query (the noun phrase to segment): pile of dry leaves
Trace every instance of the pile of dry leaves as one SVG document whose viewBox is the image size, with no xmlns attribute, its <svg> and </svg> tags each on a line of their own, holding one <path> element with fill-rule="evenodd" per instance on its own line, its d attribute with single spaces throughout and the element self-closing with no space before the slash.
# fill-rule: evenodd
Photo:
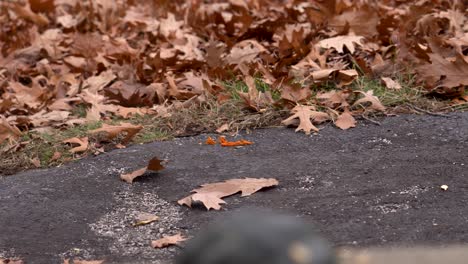
<svg viewBox="0 0 468 264">
<path fill-rule="evenodd" d="M 452 99 L 468 100 L 464 93 L 468 84 L 468 43 L 467 2 L 460 0 L 424 0 L 414 1 L 378 0 L 176 0 L 93 0 L 89 1 L 69 0 L 7 0 L 0 3 L 0 142 L 16 139 L 23 131 L 47 127 L 71 126 L 113 115 L 125 118 L 138 114 L 167 115 L 169 110 L 205 102 L 208 98 L 223 103 L 232 96 L 221 81 L 237 78 L 246 82 L 249 91 L 239 93 L 247 108 L 260 112 L 271 107 L 291 109 L 292 116 L 283 122 L 296 125 L 307 133 L 318 129 L 313 125 L 330 119 L 343 129 L 355 126 L 354 116 L 364 111 L 385 111 L 384 107 L 372 92 L 349 89 L 349 85 L 360 75 L 381 80 L 388 89 L 401 88 L 395 77 L 404 70 L 416 74 L 418 81 L 426 87 L 428 92 L 439 94 Z M 254 79 L 260 79 L 271 87 L 267 90 L 257 89 Z M 334 83 L 336 90 L 322 92 L 321 86 Z M 80 117 L 76 112 L 77 107 L 86 108 L 86 117 Z M 273 93 L 280 95 L 274 99 Z"/>
</svg>

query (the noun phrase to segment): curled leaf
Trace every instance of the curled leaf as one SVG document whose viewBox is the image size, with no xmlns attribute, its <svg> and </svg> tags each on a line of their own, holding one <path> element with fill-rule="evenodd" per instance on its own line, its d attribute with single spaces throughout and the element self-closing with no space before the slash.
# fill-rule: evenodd
<svg viewBox="0 0 468 264">
<path fill-rule="evenodd" d="M 240 146 L 251 145 L 253 144 L 253 142 L 246 140 L 242 139 L 237 141 L 229 141 L 224 137 L 219 137 L 219 141 L 221 145 L 221 146 L 226 147 Z"/>
<path fill-rule="evenodd" d="M 121 174 L 120 177 L 122 180 L 128 183 L 133 183 L 133 180 L 138 177 L 143 175 L 147 170 L 156 171 L 158 171 L 164 169 L 164 167 L 161 163 L 164 161 L 154 157 L 149 162 L 147 166 L 136 170 L 130 173 L 126 174 Z"/>
<path fill-rule="evenodd" d="M 89 133 L 98 133 L 103 132 L 107 133 L 107 139 L 110 140 L 114 139 L 114 138 L 123 133 L 126 133 L 126 135 L 122 141 L 120 143 L 125 144 L 129 142 L 143 127 L 144 126 L 139 125 L 135 125 L 128 123 L 122 123 L 119 125 L 114 125 L 116 126 L 104 124 L 101 128 L 89 131 L 91 132 Z"/>
<path fill-rule="evenodd" d="M 77 137 L 72 137 L 74 138 L 70 138 L 63 141 L 63 143 L 68 143 L 73 145 L 74 144 L 79 146 L 70 149 L 70 152 L 74 153 L 85 152 L 88 148 L 89 143 L 88 138 L 88 137 L 79 138 Z"/>
<path fill-rule="evenodd" d="M 154 248 L 162 248 L 167 247 L 171 245 L 177 245 L 186 240 L 187 240 L 187 238 L 183 236 L 180 233 L 172 236 L 165 236 L 162 238 L 151 242 L 151 246 Z"/>
</svg>

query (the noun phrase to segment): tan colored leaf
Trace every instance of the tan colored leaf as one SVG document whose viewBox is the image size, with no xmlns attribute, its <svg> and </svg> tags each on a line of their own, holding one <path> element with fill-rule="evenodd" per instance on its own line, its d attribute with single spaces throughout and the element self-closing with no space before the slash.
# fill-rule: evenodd
<svg viewBox="0 0 468 264">
<path fill-rule="evenodd" d="M 418 67 L 417 71 L 419 75 L 428 85 L 433 86 L 440 86 L 447 87 L 451 88 L 461 86 L 468 86 L 468 78 L 465 77 L 468 75 L 468 62 L 464 60 L 463 56 L 459 54 L 451 61 L 444 58 L 440 55 L 435 53 L 430 53 L 429 56 L 431 60 L 431 64 Z"/>
<path fill-rule="evenodd" d="M 135 226 L 145 225 L 153 222 L 159 220 L 159 217 L 153 214 L 147 213 L 141 213 L 136 216 L 135 223 L 132 225 Z"/>
<path fill-rule="evenodd" d="M 341 129 L 346 130 L 348 129 L 356 126 L 356 121 L 355 119 L 349 111 L 345 111 L 340 115 L 338 117 L 336 121 L 335 120 L 335 125 Z"/>
<path fill-rule="evenodd" d="M 78 146 L 71 149 L 70 148 L 70 152 L 74 153 L 85 152 L 88 148 L 89 142 L 87 137 L 77 138 L 79 137 L 75 137 L 67 139 L 61 142 L 65 143 L 74 144 L 78 145 Z"/>
<path fill-rule="evenodd" d="M 122 180 L 127 182 L 128 183 L 132 183 L 134 179 L 142 175 L 147 171 L 147 167 L 144 167 L 127 174 L 122 174 L 120 177 Z"/>
<path fill-rule="evenodd" d="M 53 155 L 50 160 L 50 162 L 55 161 L 61 158 L 62 154 L 61 152 L 55 151 Z"/>
<path fill-rule="evenodd" d="M 230 54 L 226 57 L 225 61 L 229 64 L 234 64 L 249 63 L 253 62 L 258 55 L 268 50 L 256 40 L 245 40 L 240 42 L 239 42 L 231 48 Z"/>
<path fill-rule="evenodd" d="M 76 259 L 74 260 L 68 259 L 64 259 L 63 264 L 100 264 L 104 263 L 104 260 L 88 260 L 90 261 L 84 260 L 80 260 Z M 71 260 L 72 262 L 69 261 Z"/>
<path fill-rule="evenodd" d="M 31 163 L 37 168 L 41 167 L 41 163 L 38 157 L 33 158 L 31 159 Z"/>
<path fill-rule="evenodd" d="M 119 125 L 112 125 L 104 124 L 101 128 L 89 131 L 91 133 L 98 133 L 102 132 L 107 133 L 107 139 L 110 140 L 114 139 L 114 138 L 123 133 L 126 133 L 126 135 L 121 142 L 122 144 L 126 144 L 144 127 L 140 125 L 135 125 L 128 123 L 122 123 Z"/>
<path fill-rule="evenodd" d="M 194 194 L 181 199 L 177 202 L 181 205 L 185 205 L 191 207 L 193 201 L 198 201 L 204 204 L 207 210 L 213 209 L 218 210 L 221 208 L 221 204 L 227 203 L 222 198 L 241 192 L 241 197 L 253 194 L 261 189 L 278 185 L 278 180 L 271 178 L 246 178 L 244 179 L 233 179 L 222 182 L 201 185 L 201 187 L 192 191 Z"/>
<path fill-rule="evenodd" d="M 333 48 L 340 53 L 344 53 L 344 47 L 345 47 L 352 53 L 354 53 L 355 49 L 355 45 L 362 46 L 361 41 L 365 38 L 361 36 L 337 36 L 319 41 L 318 44 L 321 48 L 330 49 L 328 48 Z"/>
<path fill-rule="evenodd" d="M 0 264 L 25 264 L 25 262 L 19 259 L 10 259 L 0 258 Z"/>
<path fill-rule="evenodd" d="M 396 90 L 400 90 L 402 88 L 400 84 L 392 79 L 387 77 L 382 77 L 381 79 L 385 86 L 389 89 Z"/>
<path fill-rule="evenodd" d="M 348 93 L 344 91 L 338 91 L 334 90 L 328 92 L 318 93 L 316 97 L 318 98 L 321 103 L 325 106 L 333 109 L 346 107 L 350 104 L 346 101 L 349 97 L 349 93 Z"/>
<path fill-rule="evenodd" d="M 128 183 L 132 183 L 134 179 L 138 177 L 143 175 L 147 170 L 156 171 L 158 171 L 164 169 L 164 167 L 161 163 L 164 161 L 157 158 L 158 157 L 154 157 L 149 161 L 147 166 L 136 170 L 130 173 L 120 175 L 120 178 Z"/>
<path fill-rule="evenodd" d="M 295 118 L 299 119 L 299 124 L 295 132 L 303 130 L 306 134 L 310 134 L 311 130 L 317 132 L 320 130 L 312 124 L 314 122 L 318 124 L 330 119 L 329 115 L 325 113 L 321 112 L 315 111 L 315 107 L 311 106 L 298 105 L 292 109 L 291 112 L 293 115 L 286 119 L 282 121 L 283 124 L 288 125 L 296 124 Z"/>
<path fill-rule="evenodd" d="M 154 248 L 162 248 L 167 247 L 173 245 L 177 245 L 184 241 L 188 239 L 180 234 L 180 233 L 172 236 L 165 236 L 162 238 L 157 240 L 153 240 L 150 245 Z"/>
<path fill-rule="evenodd" d="M 0 144 L 4 142 L 5 140 L 9 140 L 11 143 L 14 139 L 15 140 L 18 138 L 22 135 L 21 131 L 15 126 L 9 124 L 5 117 L 1 116 L 0 117 Z"/>
<path fill-rule="evenodd" d="M 385 108 L 377 97 L 373 95 L 373 90 L 370 90 L 366 92 L 360 91 L 358 92 L 365 96 L 364 97 L 360 99 L 359 99 L 352 105 L 355 106 L 361 104 L 371 103 L 370 104 L 370 106 L 366 107 L 373 110 L 381 111 L 385 111 L 386 108 Z"/>
<path fill-rule="evenodd" d="M 222 133 L 229 130 L 229 124 L 226 123 L 222 125 L 218 128 L 216 130 L 217 133 Z"/>
</svg>

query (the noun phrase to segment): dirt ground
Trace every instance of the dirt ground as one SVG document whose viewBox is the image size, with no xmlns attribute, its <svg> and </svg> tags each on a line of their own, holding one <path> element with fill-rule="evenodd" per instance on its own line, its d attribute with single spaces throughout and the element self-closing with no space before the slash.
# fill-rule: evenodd
<svg viewBox="0 0 468 264">
<path fill-rule="evenodd" d="M 288 212 L 313 222 L 336 247 L 356 248 L 427 245 L 432 246 L 468 243 L 468 149 L 468 113 L 456 113 L 446 117 L 408 115 L 381 119 L 379 125 L 365 121 L 356 128 L 345 132 L 327 125 L 316 135 L 307 136 L 288 128 L 265 129 L 238 136 L 253 141 L 255 145 L 239 148 L 227 148 L 204 145 L 205 135 L 135 146 L 78 161 L 59 168 L 31 171 L 0 178 L 0 257 L 19 257 L 30 263 L 61 263 L 63 258 L 105 259 L 110 263 L 168 263 L 180 248 L 152 249 L 149 242 L 164 235 L 180 232 L 189 236 L 194 234 L 202 227 L 228 213 L 248 207 L 259 207 Z M 242 177 L 273 177 L 279 180 L 280 186 L 243 198 L 235 196 L 226 199 L 227 203 L 221 211 L 206 211 L 200 207 L 191 209 L 177 205 L 176 201 L 201 184 Z M 159 173 L 147 174 L 132 185 L 119 181 L 119 175 L 144 166 L 153 155 L 169 160 L 167 168 Z M 144 226 L 136 227 L 130 226 L 139 212 L 153 213 L 160 217 L 160 221 Z M 448 184 L 448 191 L 442 191 L 439 186 Z"/>
</svg>

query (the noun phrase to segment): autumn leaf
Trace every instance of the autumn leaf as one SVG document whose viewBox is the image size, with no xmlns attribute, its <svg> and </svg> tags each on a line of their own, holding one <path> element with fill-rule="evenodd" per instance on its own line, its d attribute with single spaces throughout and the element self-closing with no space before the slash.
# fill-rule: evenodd
<svg viewBox="0 0 468 264">
<path fill-rule="evenodd" d="M 325 113 L 321 112 L 315 111 L 315 107 L 311 106 L 297 105 L 290 111 L 293 115 L 286 119 L 281 122 L 286 125 L 291 125 L 296 123 L 295 118 L 299 119 L 299 124 L 295 132 L 303 130 L 306 134 L 310 134 L 312 130 L 318 133 L 319 129 L 313 125 L 313 122 L 318 123 L 318 124 L 330 119 L 329 115 Z"/>
<path fill-rule="evenodd" d="M 207 210 L 213 209 L 217 210 L 221 209 L 221 204 L 225 204 L 225 202 L 222 198 L 241 192 L 242 197 L 251 195 L 261 189 L 278 185 L 278 180 L 271 178 L 247 178 L 243 179 L 233 179 L 222 182 L 201 185 L 201 187 L 192 191 L 194 194 L 181 199 L 177 202 L 181 205 L 185 205 L 191 207 L 193 202 L 196 201 L 203 203 Z"/>
<path fill-rule="evenodd" d="M 362 104 L 366 104 L 368 103 L 371 105 L 367 108 L 374 110 L 381 111 L 385 111 L 386 108 L 385 108 L 377 97 L 373 95 L 373 90 L 370 90 L 366 92 L 360 91 L 358 92 L 365 96 L 364 97 L 357 100 L 353 105 L 354 106 Z"/>
<path fill-rule="evenodd" d="M 120 177 L 122 180 L 128 183 L 133 183 L 133 180 L 138 177 L 143 175 L 147 170 L 156 171 L 154 172 L 164 169 L 164 167 L 162 164 L 163 160 L 158 159 L 157 157 L 154 157 L 149 161 L 147 166 L 136 170 L 130 173 L 126 174 L 121 174 Z"/>
<path fill-rule="evenodd" d="M 25 264 L 25 262 L 19 259 L 10 259 L 0 258 L 0 264 Z"/>
<path fill-rule="evenodd" d="M 222 125 L 216 129 L 217 134 L 218 133 L 222 133 L 229 130 L 229 124 L 226 123 Z"/>
<path fill-rule="evenodd" d="M 188 238 L 185 237 L 180 234 L 175 234 L 177 235 L 168 236 L 164 236 L 163 238 L 156 240 L 151 241 L 151 246 L 154 248 L 162 248 L 167 247 L 173 245 L 179 245 L 180 243 L 181 242 L 186 241 Z"/>
<path fill-rule="evenodd" d="M 16 139 L 22 135 L 21 131 L 15 126 L 9 124 L 5 117 L 0 115 L 0 144 L 4 142 L 5 140 L 9 140 L 11 142 Z"/>
<path fill-rule="evenodd" d="M 70 259 L 64 259 L 63 264 L 100 264 L 104 263 L 104 260 L 90 260 Z"/>
<path fill-rule="evenodd" d="M 338 36 L 332 38 L 324 39 L 318 42 L 318 45 L 322 48 L 326 49 L 333 48 L 340 53 L 344 53 L 344 47 L 345 47 L 352 53 L 356 52 L 355 51 L 355 45 L 359 45 L 358 46 L 362 45 L 361 41 L 365 38 L 361 36 Z"/>
<path fill-rule="evenodd" d="M 140 213 L 136 216 L 135 223 L 132 225 L 135 226 L 145 225 L 153 222 L 159 220 L 159 217 L 153 214 L 145 213 Z"/>
<path fill-rule="evenodd" d="M 61 141 L 64 143 L 73 144 L 78 146 L 73 148 L 69 150 L 72 153 L 76 153 L 85 152 L 88 148 L 89 142 L 87 137 L 77 138 L 79 137 L 74 137 Z"/>
<path fill-rule="evenodd" d="M 335 121 L 335 125 L 339 128 L 345 130 L 356 126 L 356 121 L 352 115 L 349 111 L 350 110 L 345 110 L 342 114 L 338 116 L 338 117 Z"/>
<path fill-rule="evenodd" d="M 246 140 L 242 139 L 237 141 L 227 141 L 225 137 L 221 136 L 220 138 L 219 136 L 219 141 L 221 145 L 221 146 L 226 147 L 232 147 L 239 146 L 252 145 L 253 143 L 253 142 Z"/>
<path fill-rule="evenodd" d="M 400 84 L 396 81 L 390 78 L 386 77 L 382 77 L 381 79 L 384 85 L 389 89 L 396 90 L 400 90 L 402 88 Z"/>
<path fill-rule="evenodd" d="M 468 79 L 466 78 L 468 71 L 468 61 L 465 60 L 463 56 L 459 54 L 452 60 L 448 60 L 444 58 L 439 54 L 432 53 L 428 55 L 430 56 L 431 64 L 426 64 L 421 66 L 417 68 L 420 78 L 426 79 L 429 85 L 436 86 L 440 86 L 452 88 L 462 86 L 468 86 Z"/>
<path fill-rule="evenodd" d="M 208 137 L 205 142 L 205 144 L 210 145 L 215 145 L 216 143 L 216 142 L 213 138 L 209 137 Z"/>
<path fill-rule="evenodd" d="M 89 131 L 91 133 L 98 133 L 103 132 L 107 134 L 107 139 L 110 140 L 114 139 L 114 138 L 123 133 L 126 133 L 126 135 L 121 142 L 122 144 L 126 144 L 144 127 L 140 125 L 135 125 L 128 123 L 122 123 L 119 125 L 112 125 L 104 124 L 101 128 Z"/>
</svg>

